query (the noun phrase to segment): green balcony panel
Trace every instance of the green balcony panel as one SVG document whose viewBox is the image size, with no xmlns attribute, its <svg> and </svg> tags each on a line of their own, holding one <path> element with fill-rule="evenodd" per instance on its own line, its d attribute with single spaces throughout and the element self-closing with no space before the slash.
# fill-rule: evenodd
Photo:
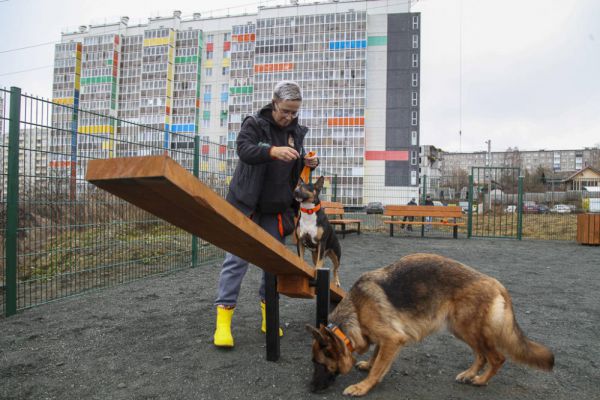
<svg viewBox="0 0 600 400">
<path fill-rule="evenodd" d="M 368 39 L 367 45 L 370 46 L 386 46 L 387 44 L 387 36 L 369 36 Z"/>
</svg>

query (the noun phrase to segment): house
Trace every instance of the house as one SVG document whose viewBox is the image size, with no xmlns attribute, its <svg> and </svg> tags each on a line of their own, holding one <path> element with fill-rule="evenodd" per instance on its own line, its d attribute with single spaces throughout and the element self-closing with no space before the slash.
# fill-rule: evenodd
<svg viewBox="0 0 600 400">
<path fill-rule="evenodd" d="M 564 179 L 565 186 L 567 190 L 575 190 L 579 191 L 584 189 L 584 187 L 600 187 L 600 170 L 594 167 L 588 166 L 572 174 Z"/>
</svg>

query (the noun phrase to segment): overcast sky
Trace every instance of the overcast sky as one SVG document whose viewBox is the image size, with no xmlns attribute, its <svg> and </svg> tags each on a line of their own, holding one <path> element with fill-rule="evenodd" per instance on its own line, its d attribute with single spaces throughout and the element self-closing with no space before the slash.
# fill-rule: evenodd
<svg viewBox="0 0 600 400">
<path fill-rule="evenodd" d="M 485 140 L 491 140 L 493 152 L 516 146 L 521 150 L 552 149 L 572 149 L 600 145 L 600 0 L 419 0 L 411 10 L 422 13 L 421 72 L 421 144 L 431 144 L 448 151 L 477 151 L 486 149 Z M 0 36 L 4 39 L 0 45 L 0 87 L 19 86 L 25 92 L 51 98 L 53 42 L 58 42 L 62 31 L 73 31 L 80 25 L 97 24 L 116 21 L 122 15 L 130 16 L 130 24 L 144 22 L 148 17 L 171 15 L 174 9 L 181 10 L 184 17 L 200 11 L 204 15 L 226 13 L 229 6 L 229 13 L 255 12 L 258 5 L 282 4 L 286 1 L 230 0 L 211 1 L 201 0 L 92 0 L 0 0 Z M 39 46 L 17 51 L 11 50 L 34 45 Z"/>
</svg>

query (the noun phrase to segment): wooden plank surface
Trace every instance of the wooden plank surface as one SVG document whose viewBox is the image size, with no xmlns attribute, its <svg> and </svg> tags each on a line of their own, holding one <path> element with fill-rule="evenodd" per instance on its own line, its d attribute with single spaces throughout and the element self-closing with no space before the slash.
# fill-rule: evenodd
<svg viewBox="0 0 600 400">
<path fill-rule="evenodd" d="M 577 215 L 577 242 L 583 244 L 600 245 L 600 214 L 595 214 L 588 213 Z"/>
<path fill-rule="evenodd" d="M 85 179 L 103 189 L 129 202 L 178 227 L 246 260 L 273 274 L 280 276 L 291 275 L 293 279 L 282 279 L 281 293 L 293 297 L 310 298 L 314 296 L 314 288 L 308 286 L 308 280 L 314 278 L 316 274 L 314 269 L 234 207 L 172 159 L 165 155 L 153 156 L 90 160 Z M 331 299 L 338 302 L 345 294 L 342 289 L 331 285 Z"/>
<path fill-rule="evenodd" d="M 463 218 L 462 209 L 460 206 L 430 206 L 396 205 L 386 205 L 384 212 L 384 216 L 404 216 L 427 217 L 431 217 L 442 218 L 446 217 L 455 218 Z"/>
</svg>

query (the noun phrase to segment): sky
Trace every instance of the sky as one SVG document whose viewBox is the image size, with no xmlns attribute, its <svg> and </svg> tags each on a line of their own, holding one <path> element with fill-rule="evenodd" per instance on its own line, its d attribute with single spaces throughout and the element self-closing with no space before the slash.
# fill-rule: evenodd
<svg viewBox="0 0 600 400">
<path fill-rule="evenodd" d="M 421 89 L 420 142 L 452 152 L 487 151 L 486 141 L 491 141 L 491 151 L 505 151 L 508 147 L 529 150 L 579 149 L 585 147 L 600 146 L 600 0 L 417 0 L 412 7 L 412 12 L 421 12 Z M 117 0 L 0 0 L 0 37 L 5 38 L 0 45 L 0 87 L 18 86 L 24 92 L 51 99 L 54 44 L 60 41 L 61 32 L 76 30 L 79 25 L 99 24 L 117 21 L 120 16 L 129 15 L 131 24 L 143 23 L 150 17 L 172 15 L 173 9 L 181 10 L 184 18 L 200 11 L 203 16 L 255 12 L 259 5 L 285 4 L 285 0 L 221 0 L 217 2 L 202 0 Z"/>
</svg>

